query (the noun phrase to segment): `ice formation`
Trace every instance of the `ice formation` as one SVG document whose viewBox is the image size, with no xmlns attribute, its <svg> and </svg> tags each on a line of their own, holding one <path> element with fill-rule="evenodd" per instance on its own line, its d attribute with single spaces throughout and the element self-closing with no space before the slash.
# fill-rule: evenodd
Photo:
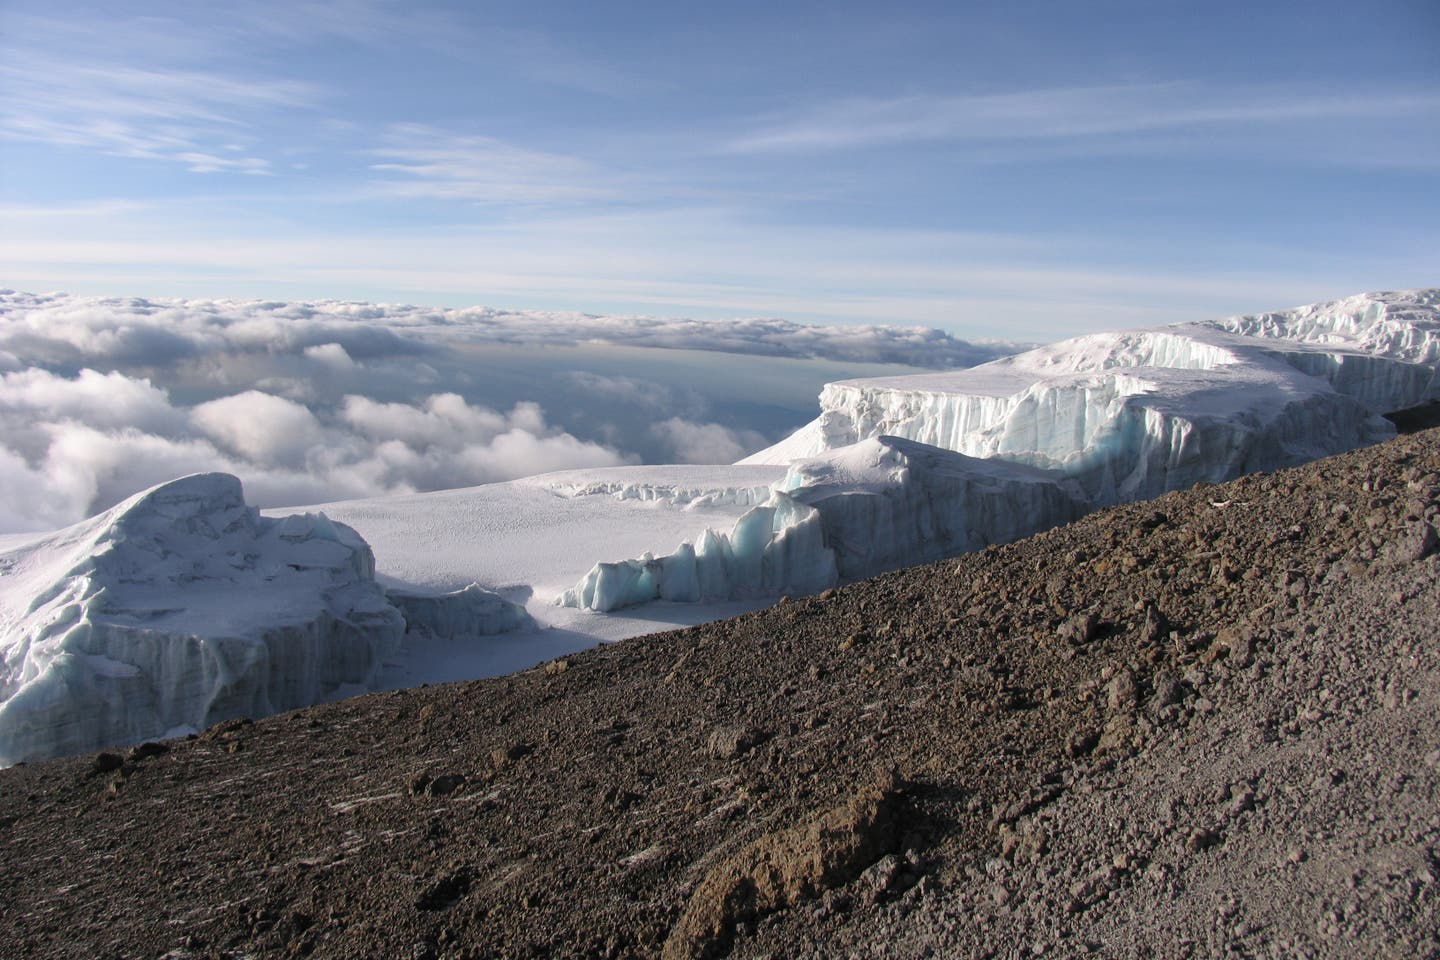
<svg viewBox="0 0 1440 960">
<path fill-rule="evenodd" d="M 431 600 L 403 596 L 397 609 L 376 581 L 372 551 L 353 530 L 316 513 L 268 519 L 246 505 L 236 477 L 206 473 L 176 480 L 132 497 L 103 514 L 0 555 L 0 765 L 188 732 L 230 717 L 263 715 L 371 687 L 384 663 L 400 647 L 408 612 L 421 630 L 490 633 L 525 615 L 500 598 L 477 589 Z"/>
<path fill-rule="evenodd" d="M 785 463 L 881 435 L 899 436 L 979 458 L 1004 460 L 1058 471 L 1076 481 L 1095 506 L 1152 496 L 1203 480 L 1220 481 L 1248 471 L 1284 467 L 1386 438 L 1394 428 L 1379 415 L 1440 397 L 1436 374 L 1440 316 L 1433 291 L 1360 298 L 1278 314 L 1075 338 L 963 371 L 921 376 L 844 381 L 827 385 L 821 395 L 822 416 L 783 441 L 741 463 Z"/>
<path fill-rule="evenodd" d="M 1023 536 L 1098 507 L 1255 471 L 1292 465 L 1387 438 L 1395 428 L 1380 415 L 1440 398 L 1440 290 L 1369 295 L 1277 313 L 1075 338 L 966 370 L 929 375 L 844 381 L 823 388 L 820 417 L 779 443 L 740 462 L 744 465 L 787 465 L 787 477 L 773 487 L 774 503 L 797 503 L 815 510 L 823 538 L 796 573 L 794 550 L 785 554 L 791 565 L 774 583 L 858 577 Z M 735 563 L 733 539 L 706 529 L 696 548 L 686 542 L 672 555 L 599 563 L 559 600 L 567 605 L 603 611 L 651 599 L 688 599 L 691 561 L 718 541 Z M 666 589 L 670 568 L 678 567 L 683 588 Z M 716 577 L 715 589 L 724 590 L 731 581 Z M 741 589 L 777 589 L 769 582 Z"/>
<path fill-rule="evenodd" d="M 402 590 L 386 590 L 386 597 L 400 612 L 404 620 L 407 634 L 447 638 L 491 636 L 531 626 L 533 622 L 524 609 L 474 582 L 462 589 L 442 594 L 425 594 Z"/>
<path fill-rule="evenodd" d="M 1394 430 L 1380 415 L 1440 399 L 1440 290 L 1364 296 L 1285 312 L 1077 338 L 961 372 L 829 383 L 821 396 L 821 416 L 782 442 L 736 465 L 624 467 L 563 472 L 468 489 L 325 505 L 302 516 L 267 518 L 246 507 L 235 479 L 213 475 L 187 478 L 149 491 L 90 521 L 38 539 L 0 543 L 0 764 L 200 728 L 226 716 L 264 714 L 374 685 L 380 665 L 409 637 L 402 660 L 425 648 L 424 680 L 484 676 L 594 642 L 733 613 L 766 597 L 813 592 L 838 582 L 1018 538 L 1098 506 L 1311 459 L 1382 439 Z M 513 630 L 503 642 L 450 644 L 444 637 Z M 595 617 L 652 600 L 677 601 L 648 611 Z"/>
<path fill-rule="evenodd" d="M 706 528 L 693 543 L 685 540 L 672 554 L 597 564 L 558 600 L 561 605 L 605 612 L 656 599 L 693 602 L 748 596 L 813 593 L 838 582 L 1010 540 L 1078 517 L 1080 507 L 1063 477 L 1018 465 L 984 461 L 893 437 L 880 437 L 792 464 L 764 503 L 745 513 L 727 534 Z"/>
<path fill-rule="evenodd" d="M 686 602 L 714 601 L 747 596 L 816 592 L 834 583 L 838 572 L 834 552 L 825 546 L 819 512 L 790 496 L 775 490 L 764 503 L 747 511 L 727 534 L 706 527 L 695 545 L 685 540 L 674 553 L 657 558 L 648 552 L 633 560 L 597 563 L 574 588 L 565 592 L 557 602 L 561 605 L 605 612 L 658 599 Z"/>
<path fill-rule="evenodd" d="M 1329 346 L 1343 346 L 1357 353 L 1427 365 L 1433 369 L 1440 368 L 1440 288 L 1364 294 L 1340 300 L 1282 311 L 1234 317 L 1212 322 L 1214 326 L 1240 334 Z"/>
<path fill-rule="evenodd" d="M 895 437 L 879 437 L 791 465 L 780 489 L 819 512 L 826 544 L 836 552 L 839 576 L 851 579 L 1007 542 L 1078 517 L 1083 512 L 1070 483 L 1053 473 L 996 461 L 984 461 Z"/>
</svg>

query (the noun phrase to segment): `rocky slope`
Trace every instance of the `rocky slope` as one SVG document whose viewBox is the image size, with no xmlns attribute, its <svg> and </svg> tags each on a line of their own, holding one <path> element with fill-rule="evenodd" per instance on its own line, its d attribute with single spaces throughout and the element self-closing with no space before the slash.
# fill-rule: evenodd
<svg viewBox="0 0 1440 960">
<path fill-rule="evenodd" d="M 1438 957 L 1440 944 L 1440 432 L 1429 431 L 1299 468 L 1123 506 L 1011 545 L 861 583 L 729 621 L 607 646 L 512 677 L 363 697 L 252 723 L 231 721 L 190 740 L 0 770 L 0 940 L 13 957 L 622 957 L 1039 956 Z"/>
</svg>

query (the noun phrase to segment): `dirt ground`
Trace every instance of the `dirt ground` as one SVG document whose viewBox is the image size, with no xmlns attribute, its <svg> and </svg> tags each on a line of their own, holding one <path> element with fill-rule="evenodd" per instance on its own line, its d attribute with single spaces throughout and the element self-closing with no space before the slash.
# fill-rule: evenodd
<svg viewBox="0 0 1440 960">
<path fill-rule="evenodd" d="M 1304 466 L 1117 508 L 1025 541 L 848 586 L 732 620 L 606 646 L 505 678 L 379 694 L 260 720 L 227 722 L 194 739 L 0 770 L 0 952 L 13 957 L 667 957 L 1440 957 L 1440 430 Z"/>
</svg>

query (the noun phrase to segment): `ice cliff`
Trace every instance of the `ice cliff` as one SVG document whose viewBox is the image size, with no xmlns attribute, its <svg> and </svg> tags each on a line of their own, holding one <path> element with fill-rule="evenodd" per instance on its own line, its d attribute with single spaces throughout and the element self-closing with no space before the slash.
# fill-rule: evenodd
<svg viewBox="0 0 1440 960">
<path fill-rule="evenodd" d="M 657 599 L 692 602 L 752 596 L 813 593 L 837 582 L 1011 540 L 1080 516 L 1080 506 L 1064 478 L 1018 465 L 987 462 L 895 437 L 880 437 L 792 464 L 765 502 L 744 514 L 727 534 L 705 528 L 693 543 L 685 540 L 672 554 L 596 564 L 578 583 L 559 598 L 559 604 L 604 612 Z"/>
<path fill-rule="evenodd" d="M 819 417 L 783 441 L 740 462 L 790 466 L 768 502 L 735 525 L 771 523 L 768 539 L 743 539 L 758 555 L 737 551 L 735 536 L 706 531 L 671 555 L 597 564 L 560 602 L 603 611 L 652 599 L 693 599 L 688 570 L 696 561 L 723 569 L 775 553 L 760 581 L 714 576 L 707 599 L 859 577 L 1024 536 L 1098 507 L 1261 470 L 1289 466 L 1384 439 L 1395 430 L 1381 415 L 1440 398 L 1440 290 L 1374 294 L 1275 313 L 1074 338 L 970 369 L 939 374 L 845 381 L 824 386 Z M 794 549 L 778 517 L 821 530 L 794 541 L 815 546 L 805 554 Z M 671 569 L 678 567 L 684 589 L 668 590 Z"/>
<path fill-rule="evenodd" d="M 460 590 L 438 595 L 424 594 L 401 590 L 386 590 L 386 599 L 400 611 L 406 625 L 406 633 L 451 639 L 502 634 L 533 625 L 532 620 L 523 608 L 472 582 Z"/>
<path fill-rule="evenodd" d="M 398 608 L 376 582 L 372 551 L 352 529 L 314 514 L 267 519 L 245 504 L 238 479 L 221 473 L 183 478 L 146 491 L 92 519 L 0 555 L 0 765 L 193 731 L 230 717 L 263 715 L 367 688 L 410 629 L 464 632 L 513 621 L 518 613 L 495 595 L 476 590 L 440 598 L 400 598 Z"/>
<path fill-rule="evenodd" d="M 1152 496 L 1203 480 L 1218 481 L 1249 471 L 1287 466 L 1386 438 L 1394 429 L 1378 415 L 1436 399 L 1440 324 L 1434 291 L 1378 295 L 1252 317 L 1074 338 L 964 371 L 922 376 L 844 381 L 827 385 L 820 396 L 822 415 L 784 441 L 741 462 L 787 463 L 876 436 L 896 435 L 978 458 L 1003 460 L 1057 471 L 1077 482 L 1095 506 Z"/>
</svg>

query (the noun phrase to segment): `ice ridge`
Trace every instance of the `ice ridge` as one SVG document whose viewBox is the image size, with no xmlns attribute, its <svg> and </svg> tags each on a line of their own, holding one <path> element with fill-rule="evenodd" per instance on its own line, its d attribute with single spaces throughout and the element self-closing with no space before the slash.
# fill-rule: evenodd
<svg viewBox="0 0 1440 960">
<path fill-rule="evenodd" d="M 421 630 L 480 630 L 515 619 L 501 598 L 462 591 L 458 597 L 392 602 L 375 579 L 374 554 L 354 530 L 316 513 L 266 519 L 245 504 L 240 482 L 227 474 L 202 474 L 175 480 L 137 495 L 98 516 L 0 556 L 0 765 L 190 732 L 236 716 L 256 717 L 367 689 L 374 684 L 386 659 L 398 651 L 410 616 Z"/>
<path fill-rule="evenodd" d="M 778 444 L 741 463 L 786 463 L 881 435 L 899 436 L 979 458 L 1000 459 L 1058 471 L 1076 481 L 1096 506 L 1151 496 L 1199 482 L 1223 480 L 1243 472 L 1287 466 L 1387 438 L 1394 428 L 1378 415 L 1424 403 L 1439 396 L 1440 317 L 1435 290 L 1356 298 L 1274 314 L 1075 338 L 964 371 L 921 376 L 844 381 L 827 385 L 821 394 L 821 417 Z"/>
</svg>

